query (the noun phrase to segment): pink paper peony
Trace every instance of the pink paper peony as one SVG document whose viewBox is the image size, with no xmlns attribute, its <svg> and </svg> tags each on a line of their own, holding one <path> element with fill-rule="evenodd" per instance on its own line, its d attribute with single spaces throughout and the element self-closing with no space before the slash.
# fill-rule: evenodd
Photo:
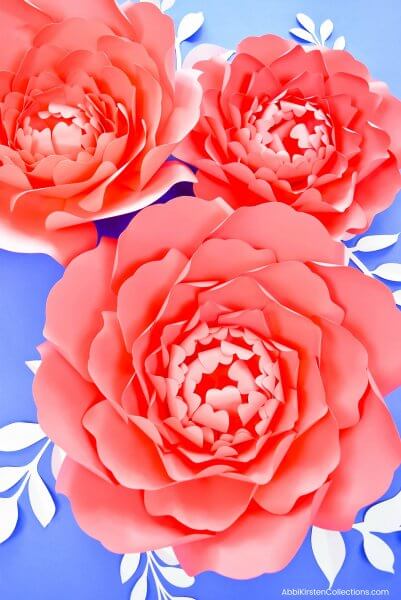
<svg viewBox="0 0 401 600">
<path fill-rule="evenodd" d="M 175 155 L 199 168 L 196 192 L 200 198 L 212 199 L 221 196 L 234 207 L 270 201 L 280 201 L 320 218 L 334 238 L 349 237 L 368 228 L 374 216 L 388 206 L 401 186 L 399 170 L 401 163 L 401 103 L 391 96 L 385 84 L 372 79 L 366 67 L 346 52 L 324 48 L 309 51 L 294 42 L 271 35 L 247 38 L 240 43 L 232 64 L 216 59 L 202 61 L 194 66 L 202 72 L 200 79 L 204 92 L 199 123 L 178 148 Z"/>
<path fill-rule="evenodd" d="M 192 172 L 182 164 L 166 161 L 177 143 L 192 129 L 199 115 L 201 88 L 188 71 L 175 72 L 175 36 L 173 22 L 150 3 L 128 3 L 120 9 L 113 0 L 1 0 L 0 12 L 0 247 L 14 251 L 49 253 L 63 262 L 96 244 L 96 230 L 92 220 L 134 211 L 153 202 L 176 182 L 193 178 Z"/>
<path fill-rule="evenodd" d="M 283 568 L 294 555 L 312 524 L 337 530 L 351 528 L 356 512 L 385 492 L 401 459 L 401 440 L 381 396 L 401 383 L 401 319 L 388 288 L 343 264 L 343 246 L 333 240 L 318 220 L 277 202 L 233 210 L 223 202 L 184 197 L 140 211 L 118 241 L 103 238 L 98 247 L 74 259 L 49 295 L 41 364 L 33 386 L 42 429 L 68 454 L 57 483 L 58 490 L 68 496 L 80 527 L 117 553 L 137 552 L 173 545 L 184 568 L 192 574 L 209 569 L 234 578 L 248 578 Z"/>
</svg>

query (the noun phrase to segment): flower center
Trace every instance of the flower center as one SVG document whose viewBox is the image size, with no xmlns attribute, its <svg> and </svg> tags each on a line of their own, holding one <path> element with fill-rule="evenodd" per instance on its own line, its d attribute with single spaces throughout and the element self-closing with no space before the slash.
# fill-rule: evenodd
<svg viewBox="0 0 401 600">
<path fill-rule="evenodd" d="M 264 168 L 264 179 L 269 180 L 269 172 L 277 174 L 279 178 L 290 182 L 292 191 L 299 191 L 313 184 L 321 167 L 327 162 L 335 150 L 332 138 L 332 125 L 326 114 L 313 102 L 282 95 L 275 100 L 254 98 L 248 108 L 241 114 L 241 127 L 230 130 L 229 135 L 231 140 L 229 147 L 235 158 L 254 169 Z"/>
<path fill-rule="evenodd" d="M 299 154 L 303 155 L 309 150 L 317 150 L 322 146 L 329 145 L 329 124 L 325 115 L 321 110 L 309 102 L 299 104 L 283 99 L 270 104 L 266 107 L 260 104 L 252 117 L 265 146 L 278 153 L 285 152 L 294 160 Z"/>
<path fill-rule="evenodd" d="M 238 446 L 262 437 L 268 432 L 279 406 L 284 402 L 279 363 L 279 350 L 272 344 L 262 340 L 249 331 L 234 327 L 209 327 L 203 322 L 178 345 L 173 345 L 170 350 L 167 378 L 167 402 L 168 410 L 163 423 L 194 444 L 220 457 L 236 457 L 239 453 Z"/>
<path fill-rule="evenodd" d="M 41 179 L 52 179 L 52 170 L 61 159 L 65 159 L 82 163 L 82 168 L 92 160 L 99 153 L 99 160 L 104 149 L 116 136 L 119 118 L 119 111 L 114 101 L 106 96 L 102 98 L 95 95 L 78 93 L 75 99 L 70 89 L 69 98 L 60 98 L 58 94 L 53 95 L 45 94 L 28 100 L 16 121 L 14 130 L 9 132 L 9 146 L 18 153 L 24 164 L 26 172 Z M 54 157 L 50 165 L 42 160 L 49 157 Z"/>
</svg>

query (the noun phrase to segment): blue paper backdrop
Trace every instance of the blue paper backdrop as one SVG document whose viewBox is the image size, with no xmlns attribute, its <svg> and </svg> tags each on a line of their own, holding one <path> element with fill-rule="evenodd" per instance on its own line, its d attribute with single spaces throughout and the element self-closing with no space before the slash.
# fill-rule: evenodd
<svg viewBox="0 0 401 600">
<path fill-rule="evenodd" d="M 170 14 L 178 19 L 189 11 L 204 11 L 205 25 L 195 41 L 213 42 L 231 48 L 245 35 L 273 32 L 287 37 L 289 28 L 295 26 L 295 14 L 303 11 L 319 23 L 328 17 L 334 21 L 336 35 L 346 35 L 348 49 L 369 66 L 375 77 L 387 81 L 396 95 L 401 96 L 401 38 L 399 34 L 401 7 L 399 0 L 347 0 L 217 0 L 176 0 L 176 5 Z M 6 600 L 116 600 L 129 598 L 133 580 L 123 586 L 119 578 L 119 556 L 110 553 L 79 530 L 71 514 L 69 505 L 64 497 L 57 497 L 57 515 L 47 529 L 43 529 L 32 514 L 25 493 L 20 501 L 21 515 L 15 534 L 0 547 L 0 598 Z M 40 255 L 21 255 L 0 251 L 0 426 L 16 420 L 36 420 L 31 393 L 32 376 L 23 362 L 37 357 L 35 347 L 41 342 L 46 296 L 63 271 L 61 267 L 48 257 Z M 282 597 L 282 588 L 325 588 L 327 582 L 314 561 L 308 538 L 293 562 L 281 573 L 263 576 L 249 581 L 235 581 L 207 573 L 197 577 L 195 587 L 181 592 L 200 600 L 238 600 L 246 597 L 258 600 L 274 600 Z M 401 597 L 401 534 L 393 534 L 384 536 L 396 554 L 396 575 L 376 571 L 364 557 L 359 532 L 351 531 L 345 535 L 347 550 L 346 562 L 333 587 L 340 588 L 389 589 L 391 597 L 397 600 Z M 372 229 L 376 233 L 393 233 L 401 231 L 401 196 L 391 209 L 377 218 Z M 372 267 L 386 260 L 401 261 L 401 241 L 396 247 L 375 254 L 369 261 Z M 401 427 L 401 392 L 388 397 L 388 406 Z M 124 219 L 102 224 L 99 229 L 110 234 L 117 233 L 124 223 Z M 18 459 L 13 455 L 0 455 L 0 465 L 22 462 L 20 453 Z M 401 487 L 400 471 L 387 495 L 394 495 Z M 46 460 L 45 477 L 51 488 L 54 483 Z M 33 452 L 26 451 L 27 460 Z"/>
</svg>

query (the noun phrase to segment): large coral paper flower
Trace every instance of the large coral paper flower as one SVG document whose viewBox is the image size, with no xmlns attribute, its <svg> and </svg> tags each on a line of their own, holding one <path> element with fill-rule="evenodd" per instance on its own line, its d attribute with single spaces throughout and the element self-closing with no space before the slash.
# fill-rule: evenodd
<svg viewBox="0 0 401 600">
<path fill-rule="evenodd" d="M 392 96 L 384 83 L 373 80 L 367 68 L 345 51 L 322 48 L 309 50 L 294 42 L 271 35 L 243 39 L 231 64 L 217 58 L 199 62 L 195 66 L 201 73 L 200 80 L 203 90 L 200 120 L 177 150 L 176 155 L 199 168 L 196 194 L 202 198 L 224 197 L 234 208 L 268 201 L 285 203 L 319 218 L 335 238 L 346 238 L 367 229 L 375 215 L 390 205 L 401 186 L 401 103 Z"/>
<path fill-rule="evenodd" d="M 56 484 L 69 498 L 80 526 L 110 549 L 123 554 L 173 545 L 184 568 L 191 574 L 210 569 L 231 577 L 248 578 L 283 568 L 295 554 L 311 524 L 336 530 L 351 528 L 357 511 L 385 492 L 401 459 L 401 440 L 381 396 L 401 382 L 401 317 L 386 287 L 343 264 L 344 249 L 316 219 L 277 202 L 232 210 L 224 202 L 182 197 L 165 204 L 143 209 L 117 241 L 103 238 L 98 247 L 74 259 L 49 295 L 41 364 L 33 386 L 40 422 L 47 434 L 68 454 Z"/>
<path fill-rule="evenodd" d="M 119 9 L 114 0 L 1 0 L 0 10 L 0 247 L 12 251 L 48 253 L 63 262 L 96 244 L 96 230 L 92 220 L 130 212 L 154 202 L 177 181 L 192 180 L 193 173 L 181 164 L 166 160 L 176 145 L 193 127 L 199 115 L 200 86 L 186 70 L 175 72 L 175 37 L 173 21 L 150 3 L 128 3 Z"/>
</svg>

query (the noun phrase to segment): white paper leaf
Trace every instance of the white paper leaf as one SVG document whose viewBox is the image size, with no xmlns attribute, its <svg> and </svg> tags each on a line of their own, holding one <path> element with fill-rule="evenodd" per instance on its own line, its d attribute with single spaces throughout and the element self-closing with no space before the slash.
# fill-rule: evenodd
<svg viewBox="0 0 401 600">
<path fill-rule="evenodd" d="M 183 569 L 176 567 L 167 567 L 159 566 L 159 569 L 163 577 L 171 584 L 176 587 L 183 588 L 189 587 L 193 585 L 195 581 L 194 577 L 187 575 Z"/>
<path fill-rule="evenodd" d="M 45 527 L 50 523 L 54 516 L 55 512 L 55 505 L 52 497 L 46 485 L 41 478 L 37 471 L 34 471 L 29 478 L 28 489 L 30 504 L 35 515 L 43 527 Z"/>
<path fill-rule="evenodd" d="M 15 422 L 0 428 L 0 451 L 7 452 L 17 451 L 28 447 L 34 444 L 40 440 L 46 437 L 46 435 L 37 423 L 19 422 Z"/>
<path fill-rule="evenodd" d="M 323 44 L 331 35 L 333 31 L 334 27 L 333 23 L 330 19 L 326 19 L 321 25 L 320 28 L 320 32 L 321 40 Z"/>
<path fill-rule="evenodd" d="M 363 532 L 363 544 L 365 553 L 368 560 L 376 569 L 394 574 L 394 562 L 395 558 L 391 549 L 384 541 L 374 534 L 367 532 Z"/>
<path fill-rule="evenodd" d="M 189 13 L 183 17 L 179 24 L 177 32 L 177 42 L 180 43 L 186 40 L 194 35 L 202 26 L 204 22 L 204 16 L 202 12 L 193 12 Z"/>
<path fill-rule="evenodd" d="M 130 600 L 146 600 L 147 592 L 147 568 L 135 584 L 133 588 L 130 596 Z"/>
<path fill-rule="evenodd" d="M 228 60 L 232 55 L 236 51 L 232 50 L 227 50 L 226 48 L 213 44 L 203 43 L 196 46 L 191 50 L 187 54 L 183 62 L 183 68 L 190 69 L 198 62 L 215 58 L 219 57 L 224 60 Z"/>
<path fill-rule="evenodd" d="M 33 374 L 36 374 L 42 361 L 40 360 L 31 360 L 25 362 L 26 365 L 30 370 Z"/>
<path fill-rule="evenodd" d="M 158 7 L 159 9 L 160 7 L 160 1 L 158 0 L 138 0 L 141 2 L 147 2 L 152 4 Z"/>
<path fill-rule="evenodd" d="M 369 508 L 364 517 L 364 525 L 369 532 L 390 533 L 401 530 L 401 491 L 397 495 L 389 499 L 379 503 Z"/>
<path fill-rule="evenodd" d="M 392 246 L 398 241 L 399 237 L 399 233 L 395 234 L 381 235 L 370 235 L 359 239 L 354 249 L 355 250 L 361 252 L 369 252 L 381 250 Z"/>
<path fill-rule="evenodd" d="M 139 566 L 141 555 L 140 553 L 131 553 L 123 555 L 120 565 L 120 574 L 122 583 L 126 583 L 134 574 Z"/>
<path fill-rule="evenodd" d="M 393 294 L 394 300 L 397 305 L 401 306 L 401 290 L 397 290 L 393 292 Z"/>
<path fill-rule="evenodd" d="M 51 467 L 52 473 L 55 479 L 57 479 L 63 463 L 66 457 L 66 452 L 56 445 L 55 444 L 52 451 L 51 460 Z"/>
<path fill-rule="evenodd" d="M 333 49 L 338 50 L 342 50 L 344 49 L 346 45 L 346 41 L 344 36 L 340 36 L 334 41 L 333 48 Z"/>
<path fill-rule="evenodd" d="M 167 565 L 174 566 L 179 564 L 179 562 L 176 556 L 172 547 L 166 547 L 166 548 L 155 550 L 154 552 L 163 562 L 167 564 Z"/>
<path fill-rule="evenodd" d="M 27 470 L 27 466 L 18 467 L 20 466 L 13 466 L 7 467 L 0 467 L 0 493 L 4 492 L 8 490 L 16 484 L 26 474 Z"/>
<path fill-rule="evenodd" d="M 312 33 L 316 32 L 315 31 L 315 24 L 313 20 L 308 16 L 302 13 L 297 13 L 296 18 L 299 24 L 301 24 L 304 29 Z"/>
<path fill-rule="evenodd" d="M 161 9 L 164 13 L 165 12 L 169 10 L 174 6 L 175 2 L 175 0 L 162 0 L 161 5 Z"/>
<path fill-rule="evenodd" d="M 331 588 L 337 576 L 343 565 L 346 555 L 346 550 L 344 541 L 340 532 L 322 529 L 317 527 L 313 527 L 311 537 L 312 550 L 318 565 L 327 579 Z"/>
<path fill-rule="evenodd" d="M 291 30 L 290 28 L 290 33 L 299 38 L 303 40 L 307 41 L 311 43 L 315 43 L 315 40 L 313 36 L 309 32 L 304 30 L 305 29 L 297 28 L 292 28 Z"/>
<path fill-rule="evenodd" d="M 376 268 L 372 273 L 383 279 L 396 282 L 401 282 L 401 263 L 385 263 Z"/>
<path fill-rule="evenodd" d="M 14 531 L 18 521 L 18 503 L 16 497 L 11 497 L 9 498 L 0 498 L 0 543 L 2 543 L 10 537 Z"/>
</svg>

